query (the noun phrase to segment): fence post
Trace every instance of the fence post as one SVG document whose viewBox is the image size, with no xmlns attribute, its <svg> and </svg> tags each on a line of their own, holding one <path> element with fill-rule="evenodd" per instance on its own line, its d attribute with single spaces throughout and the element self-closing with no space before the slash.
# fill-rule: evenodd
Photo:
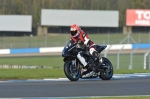
<svg viewBox="0 0 150 99">
<path fill-rule="evenodd" d="M 47 35 L 43 35 L 45 36 L 45 47 L 47 47 Z"/>
<path fill-rule="evenodd" d="M 3 37 L 3 48 L 4 50 L 6 46 L 5 35 Z"/>
<path fill-rule="evenodd" d="M 107 37 L 108 35 L 107 39 L 107 41 L 108 39 L 107 44 L 109 44 L 110 36 L 109 37 L 109 32 L 108 30 L 108 34 Z"/>
<path fill-rule="evenodd" d="M 118 51 L 117 56 L 117 69 L 119 69 L 120 61 L 120 53 L 123 49 L 124 47 L 123 45 L 122 48 Z"/>
<path fill-rule="evenodd" d="M 150 51 L 150 48 L 144 55 L 144 68 L 142 69 L 146 69 L 146 58 Z"/>
<path fill-rule="evenodd" d="M 133 53 L 139 48 L 137 48 L 133 50 L 130 55 L 130 62 L 129 69 L 132 69 L 133 55 Z"/>
<path fill-rule="evenodd" d="M 108 50 L 111 50 L 109 49 L 113 46 L 111 44 L 108 49 L 105 50 L 104 55 L 104 57 L 107 57 Z"/>
<path fill-rule="evenodd" d="M 149 56 L 149 70 L 150 68 L 150 54 Z"/>
</svg>

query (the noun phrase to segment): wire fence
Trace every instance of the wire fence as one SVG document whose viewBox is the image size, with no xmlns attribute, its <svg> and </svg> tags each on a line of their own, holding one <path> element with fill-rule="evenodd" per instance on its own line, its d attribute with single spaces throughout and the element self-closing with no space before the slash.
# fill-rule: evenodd
<svg viewBox="0 0 150 99">
<path fill-rule="evenodd" d="M 31 48 L 48 47 L 58 47 L 66 45 L 66 44 L 70 39 L 70 34 L 58 34 L 56 35 L 37 36 L 29 36 L 13 37 L 8 37 L 6 36 L 0 37 L 0 49 L 4 49 L 21 48 Z M 109 44 L 124 44 L 141 43 L 150 43 L 150 33 L 148 34 L 144 34 L 140 33 L 142 34 L 133 34 L 129 35 L 117 34 L 89 34 L 90 39 L 96 44 L 108 45 Z"/>
<path fill-rule="evenodd" d="M 103 54 L 101 55 L 107 57 L 112 63 L 114 67 L 114 69 L 118 69 L 119 70 L 123 69 L 130 70 L 137 70 L 150 69 L 150 53 L 149 49 L 145 50 L 142 53 L 140 49 L 137 49 L 139 48 L 129 51 L 123 50 L 123 48 L 121 48 L 121 49 L 114 53 L 111 53 L 111 51 L 106 52 L 107 54 L 108 55 Z"/>
</svg>

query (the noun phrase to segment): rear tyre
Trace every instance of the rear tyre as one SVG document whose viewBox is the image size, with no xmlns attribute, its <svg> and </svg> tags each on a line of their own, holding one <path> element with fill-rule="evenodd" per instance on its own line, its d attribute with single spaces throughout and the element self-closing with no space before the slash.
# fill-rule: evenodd
<svg viewBox="0 0 150 99">
<path fill-rule="evenodd" d="M 110 61 L 106 58 L 102 57 L 104 62 L 103 61 L 103 65 L 104 63 L 107 68 L 102 70 L 99 76 L 102 80 L 110 80 L 112 78 L 113 74 L 113 67 Z"/>
<path fill-rule="evenodd" d="M 78 81 L 78 79 L 79 79 L 81 74 L 78 64 L 75 64 L 77 63 L 73 60 L 67 60 L 66 62 L 65 60 L 64 67 L 64 72 L 67 78 L 71 81 Z"/>
</svg>

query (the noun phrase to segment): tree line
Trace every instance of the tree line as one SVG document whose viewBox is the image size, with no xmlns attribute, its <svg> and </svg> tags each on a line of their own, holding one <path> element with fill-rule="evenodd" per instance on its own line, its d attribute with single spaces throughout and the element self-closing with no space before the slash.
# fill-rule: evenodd
<svg viewBox="0 0 150 99">
<path fill-rule="evenodd" d="M 41 9 L 68 9 L 85 10 L 115 10 L 119 11 L 119 25 L 120 27 L 125 26 L 126 18 L 126 9 L 149 9 L 150 7 L 150 0 L 0 0 L 0 14 L 3 15 L 32 15 L 33 17 L 33 27 L 36 27 L 40 25 L 41 13 Z"/>
</svg>

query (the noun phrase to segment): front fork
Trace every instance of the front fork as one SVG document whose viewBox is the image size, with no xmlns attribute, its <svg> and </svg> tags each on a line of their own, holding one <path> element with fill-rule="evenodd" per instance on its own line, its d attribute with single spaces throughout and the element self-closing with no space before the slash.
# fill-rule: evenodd
<svg viewBox="0 0 150 99">
<path fill-rule="evenodd" d="M 76 70 L 80 70 L 82 67 L 77 59 L 73 59 L 75 60 L 72 60 L 72 65 L 75 71 Z"/>
</svg>

